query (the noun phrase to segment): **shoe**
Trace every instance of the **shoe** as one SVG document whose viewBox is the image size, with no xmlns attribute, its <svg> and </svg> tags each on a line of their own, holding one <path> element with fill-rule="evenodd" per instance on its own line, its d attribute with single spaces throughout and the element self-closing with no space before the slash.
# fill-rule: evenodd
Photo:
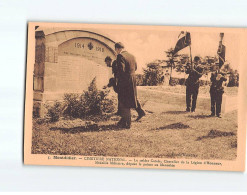
<svg viewBox="0 0 247 195">
<path fill-rule="evenodd" d="M 214 117 L 215 115 L 215 113 L 212 113 L 208 116 Z"/>
<path fill-rule="evenodd" d="M 191 110 L 191 112 L 195 112 L 195 110 Z"/>
<path fill-rule="evenodd" d="M 219 118 L 222 118 L 220 114 L 217 114 L 218 119 Z"/>
<path fill-rule="evenodd" d="M 120 119 L 120 120 L 117 124 L 117 126 L 118 128 L 129 129 L 131 128 L 131 124 L 129 124 L 122 119 Z"/>
<path fill-rule="evenodd" d="M 190 108 L 186 108 L 186 112 L 190 112 Z"/>
<path fill-rule="evenodd" d="M 140 113 L 137 118 L 136 121 L 138 121 L 143 117 L 146 115 L 144 111 Z"/>
<path fill-rule="evenodd" d="M 117 127 L 122 128 L 125 126 L 126 126 L 126 121 L 125 123 L 123 119 L 119 119 L 121 120 L 117 123 Z"/>
</svg>

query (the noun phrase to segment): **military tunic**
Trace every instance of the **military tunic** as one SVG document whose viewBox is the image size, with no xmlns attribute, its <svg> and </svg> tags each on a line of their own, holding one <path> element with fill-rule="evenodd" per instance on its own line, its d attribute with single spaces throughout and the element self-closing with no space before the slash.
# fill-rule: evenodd
<svg viewBox="0 0 247 195">
<path fill-rule="evenodd" d="M 190 107 L 192 112 L 195 111 L 197 98 L 199 90 L 200 82 L 199 84 L 199 79 L 202 75 L 202 70 L 198 68 L 196 69 L 188 69 L 186 70 L 186 74 L 190 74 L 189 75 L 187 79 L 185 84 L 186 86 L 186 101 L 187 111 L 190 111 Z M 192 98 L 192 107 L 191 104 L 191 96 Z"/>
<path fill-rule="evenodd" d="M 220 72 L 219 74 L 216 70 L 216 72 L 212 73 L 210 78 L 212 83 L 210 88 L 211 104 L 211 115 L 215 115 L 220 116 L 221 112 L 222 97 L 224 92 L 224 87 L 222 85 L 223 82 L 227 80 Z M 216 106 L 216 110 L 215 108 Z"/>
</svg>

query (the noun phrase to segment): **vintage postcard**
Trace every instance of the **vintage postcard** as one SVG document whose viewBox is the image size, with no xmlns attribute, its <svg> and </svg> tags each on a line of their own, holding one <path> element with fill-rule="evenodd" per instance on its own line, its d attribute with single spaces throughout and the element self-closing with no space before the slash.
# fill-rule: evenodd
<svg viewBox="0 0 247 195">
<path fill-rule="evenodd" d="M 109 167 L 165 169 L 215 170 L 220 171 L 245 171 L 246 131 L 247 67 L 246 63 L 247 49 L 247 31 L 243 28 L 225 28 L 128 25 L 51 23 L 29 22 L 28 27 L 28 36 L 25 103 L 24 165 L 52 165 L 75 166 Z"/>
</svg>

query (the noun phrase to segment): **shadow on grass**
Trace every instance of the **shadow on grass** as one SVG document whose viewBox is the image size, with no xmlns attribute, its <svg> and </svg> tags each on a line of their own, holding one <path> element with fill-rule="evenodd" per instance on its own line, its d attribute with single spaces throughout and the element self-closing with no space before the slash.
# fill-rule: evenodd
<svg viewBox="0 0 247 195">
<path fill-rule="evenodd" d="M 211 139 L 219 137 L 224 137 L 237 135 L 235 133 L 231 132 L 224 132 L 217 130 L 210 130 L 208 134 L 209 135 L 199 137 L 195 140 L 198 141 L 199 141 L 203 139 Z"/>
<path fill-rule="evenodd" d="M 58 130 L 62 133 L 67 133 L 74 134 L 84 132 L 93 132 L 110 131 L 115 131 L 126 130 L 128 129 L 121 128 L 116 125 L 117 124 L 106 125 L 102 125 L 98 126 L 96 123 L 96 125 L 86 126 L 81 126 L 70 128 L 53 127 L 50 128 L 50 130 L 54 131 Z"/>
<path fill-rule="evenodd" d="M 189 125 L 186 125 L 180 122 L 178 123 L 176 123 L 161 127 L 153 129 L 154 130 L 158 130 L 173 129 L 186 129 L 190 127 Z"/>
<path fill-rule="evenodd" d="M 148 110 L 144 110 L 148 113 L 153 114 L 155 112 Z"/>
<path fill-rule="evenodd" d="M 195 119 L 199 119 L 212 118 L 212 116 L 208 115 L 189 115 L 188 117 Z"/>
<path fill-rule="evenodd" d="M 188 112 L 185 111 L 169 111 L 165 112 L 160 113 L 162 114 L 184 114 Z"/>
</svg>

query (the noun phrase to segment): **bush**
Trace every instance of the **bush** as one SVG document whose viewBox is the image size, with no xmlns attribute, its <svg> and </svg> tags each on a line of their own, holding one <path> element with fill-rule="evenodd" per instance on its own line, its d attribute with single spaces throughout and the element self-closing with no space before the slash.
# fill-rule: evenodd
<svg viewBox="0 0 247 195">
<path fill-rule="evenodd" d="M 109 93 L 109 90 L 98 90 L 96 84 L 96 78 L 94 78 L 90 84 L 87 91 L 84 91 L 83 94 L 79 95 L 71 94 L 65 94 L 64 97 L 65 106 L 64 115 L 74 118 L 83 118 L 87 116 L 98 115 L 102 115 L 102 113 L 110 113 L 114 111 L 114 105 L 112 100 L 108 98 L 107 97 Z"/>
<path fill-rule="evenodd" d="M 239 76 L 240 75 L 236 74 L 231 73 L 229 77 L 229 82 L 227 86 L 230 87 L 239 86 Z"/>
<path fill-rule="evenodd" d="M 143 86 L 144 84 L 144 76 L 140 74 L 136 74 L 136 85 L 139 86 Z"/>
<path fill-rule="evenodd" d="M 179 78 L 175 78 L 171 77 L 169 83 L 169 85 L 174 86 L 181 84 L 180 83 L 179 79 L 180 80 Z"/>
<path fill-rule="evenodd" d="M 206 80 L 199 80 L 199 85 L 202 86 L 210 85 L 211 82 Z"/>
<path fill-rule="evenodd" d="M 50 119 L 50 122 L 54 122 L 58 121 L 60 117 L 62 114 L 63 107 L 61 103 L 56 101 L 53 106 L 47 106 L 47 115 Z"/>
<path fill-rule="evenodd" d="M 163 71 L 160 65 L 155 63 L 151 63 L 147 64 L 147 69 L 144 69 L 143 85 L 148 86 L 156 86 L 163 83 L 164 80 Z"/>
<path fill-rule="evenodd" d="M 182 78 L 171 78 L 170 81 L 170 85 L 172 86 L 181 85 L 185 85 L 186 79 Z M 199 80 L 199 85 L 201 86 L 210 85 L 210 81 L 203 80 Z"/>
<path fill-rule="evenodd" d="M 66 116 L 68 116 L 74 118 L 80 117 L 80 113 L 81 105 L 79 97 L 79 95 L 75 94 L 65 94 L 64 97 L 65 109 L 63 114 Z"/>
</svg>

